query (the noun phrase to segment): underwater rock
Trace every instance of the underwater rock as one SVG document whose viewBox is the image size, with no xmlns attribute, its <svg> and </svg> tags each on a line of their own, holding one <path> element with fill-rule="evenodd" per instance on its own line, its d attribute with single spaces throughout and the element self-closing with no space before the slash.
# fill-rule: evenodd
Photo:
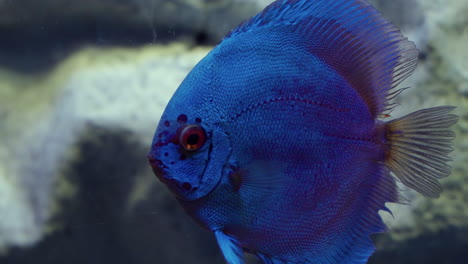
<svg viewBox="0 0 468 264">
<path fill-rule="evenodd" d="M 140 263 L 161 263 L 174 264 L 185 263 L 188 257 L 193 258 L 195 264 L 209 263 L 215 260 L 222 264 L 222 257 L 217 249 L 214 237 L 200 229 L 189 219 L 185 217 L 181 209 L 162 186 L 157 184 L 149 169 L 145 157 L 148 146 L 141 141 L 141 136 L 126 128 L 110 127 L 97 124 L 88 124 L 83 127 L 78 141 L 72 145 L 80 153 L 70 160 L 62 172 L 61 178 L 54 186 L 73 186 L 60 196 L 54 216 L 48 222 L 48 234 L 32 248 L 13 248 L 6 257 L 0 259 L 0 263 L 31 263 L 42 259 L 46 263 L 112 263 L 117 264 Z"/>
<path fill-rule="evenodd" d="M 69 161 L 80 155 L 80 150 L 74 146 L 83 134 L 85 126 L 94 124 L 108 128 L 127 129 L 137 135 L 145 146 L 151 141 L 154 128 L 165 105 L 172 93 L 194 64 L 206 54 L 207 49 L 197 49 L 189 51 L 182 45 L 150 47 L 133 50 L 117 49 L 84 49 L 61 64 L 47 76 L 27 77 L 0 70 L 0 76 L 7 76 L 0 86 L 1 97 L 0 114 L 2 118 L 0 150 L 0 217 L 0 247 L 32 245 L 50 228 L 46 223 L 52 213 L 61 212 L 60 200 L 73 196 L 69 190 L 75 187 L 63 188 L 58 183 L 66 182 L 62 170 L 67 168 Z M 146 153 L 142 153 L 140 158 L 146 166 Z"/>
<path fill-rule="evenodd" d="M 29 144 L 34 142 L 33 130 L 39 132 L 43 115 L 48 109 L 49 97 L 52 96 L 51 88 L 57 77 L 44 78 L 43 85 L 40 89 L 36 89 L 41 76 L 27 76 L 19 74 L 0 68 L 0 139 L 0 250 L 10 245 L 17 245 L 24 246 L 32 244 L 42 236 L 42 222 L 37 220 L 42 213 L 36 206 L 42 197 L 49 197 L 48 189 L 43 188 L 48 182 L 42 182 L 41 173 L 33 170 L 29 171 L 28 177 L 23 177 L 26 171 L 35 166 L 43 166 L 36 155 Z M 39 197 L 35 197 L 37 188 Z M 43 159 L 45 164 L 48 159 Z"/>
</svg>

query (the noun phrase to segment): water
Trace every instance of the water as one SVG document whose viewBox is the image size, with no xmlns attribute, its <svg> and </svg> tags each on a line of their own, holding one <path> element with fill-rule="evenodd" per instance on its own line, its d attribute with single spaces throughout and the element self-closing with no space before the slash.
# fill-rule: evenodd
<svg viewBox="0 0 468 264">
<path fill-rule="evenodd" d="M 192 67 L 236 24 L 259 11 L 268 1 L 209 0 L 60 1 L 0 0 L 0 263 L 224 263 L 212 234 L 201 229 L 186 216 L 160 183 L 152 175 L 145 158 L 154 128 L 165 105 L 175 89 Z M 457 105 L 456 113 L 462 118 L 454 129 L 457 134 L 452 175 L 442 181 L 445 190 L 440 199 L 430 200 L 406 191 L 404 195 L 412 200 L 409 206 L 392 206 L 396 218 L 385 216 L 391 232 L 373 237 L 378 249 L 369 263 L 466 263 L 468 243 L 467 177 L 468 165 L 468 52 L 465 47 L 468 42 L 468 1 L 443 0 L 373 1 L 386 16 L 397 24 L 421 50 L 420 65 L 407 84 L 412 87 L 404 92 L 395 116 L 423 107 L 448 104 Z"/>
</svg>

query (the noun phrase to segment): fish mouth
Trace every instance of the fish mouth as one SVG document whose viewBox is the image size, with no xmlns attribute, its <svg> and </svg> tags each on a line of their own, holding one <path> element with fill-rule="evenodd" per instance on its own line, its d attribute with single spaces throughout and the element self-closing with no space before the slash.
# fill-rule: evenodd
<svg viewBox="0 0 468 264">
<path fill-rule="evenodd" d="M 152 169 L 154 174 L 156 175 L 158 179 L 162 181 L 166 178 L 165 175 L 167 175 L 167 169 L 168 167 L 161 161 L 157 159 L 156 159 L 150 155 L 148 155 L 148 160 Z"/>
<path fill-rule="evenodd" d="M 168 174 L 167 169 L 169 168 L 161 161 L 152 157 L 148 156 L 148 159 L 153 172 L 160 181 L 161 182 L 169 187 L 169 189 L 174 190 L 178 190 L 174 192 L 180 195 L 181 193 L 185 193 L 192 190 L 192 186 L 187 182 L 179 182 L 178 180 L 168 177 L 169 172 Z"/>
</svg>

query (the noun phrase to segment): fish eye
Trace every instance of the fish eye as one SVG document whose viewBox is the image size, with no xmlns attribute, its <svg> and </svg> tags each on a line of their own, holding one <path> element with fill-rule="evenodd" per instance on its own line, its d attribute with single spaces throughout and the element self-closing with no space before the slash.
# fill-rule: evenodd
<svg viewBox="0 0 468 264">
<path fill-rule="evenodd" d="M 179 144 L 184 148 L 189 151 L 195 151 L 201 148 L 204 144 L 206 140 L 206 135 L 204 129 L 199 125 L 194 124 L 190 125 L 184 126 L 180 133 L 179 138 Z"/>
</svg>

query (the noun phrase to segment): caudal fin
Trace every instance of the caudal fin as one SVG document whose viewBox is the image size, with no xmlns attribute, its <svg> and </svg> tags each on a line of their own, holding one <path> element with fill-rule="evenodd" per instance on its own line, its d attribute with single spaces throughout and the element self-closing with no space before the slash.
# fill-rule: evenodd
<svg viewBox="0 0 468 264">
<path fill-rule="evenodd" d="M 447 176 L 450 174 L 451 168 L 446 162 L 452 161 L 448 155 L 452 150 L 452 146 L 455 135 L 449 128 L 458 121 L 458 116 L 448 113 L 456 107 L 450 106 L 437 107 L 420 110 L 400 118 L 391 121 L 386 124 L 386 137 L 387 147 L 385 161 L 386 165 L 402 183 L 425 196 L 433 198 L 439 197 L 442 190 L 438 180 Z"/>
</svg>

